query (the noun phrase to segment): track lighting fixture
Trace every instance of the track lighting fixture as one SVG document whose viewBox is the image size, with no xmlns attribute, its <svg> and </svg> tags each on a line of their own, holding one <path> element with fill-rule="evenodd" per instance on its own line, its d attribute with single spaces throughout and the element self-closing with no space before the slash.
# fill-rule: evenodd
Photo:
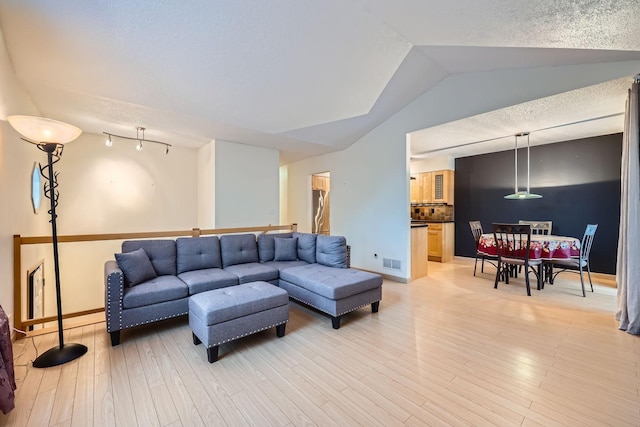
<svg viewBox="0 0 640 427">
<path fill-rule="evenodd" d="M 103 132 L 103 134 L 107 135 L 107 139 L 104 144 L 108 147 L 111 147 L 113 144 L 112 137 L 124 139 L 137 141 L 136 148 L 137 151 L 141 151 L 143 147 L 143 142 L 148 142 L 165 146 L 165 154 L 168 154 L 171 144 L 159 141 L 145 139 L 144 133 L 145 129 L 144 127 L 136 127 L 136 137 L 131 137 L 118 135 L 113 133 Z"/>
</svg>

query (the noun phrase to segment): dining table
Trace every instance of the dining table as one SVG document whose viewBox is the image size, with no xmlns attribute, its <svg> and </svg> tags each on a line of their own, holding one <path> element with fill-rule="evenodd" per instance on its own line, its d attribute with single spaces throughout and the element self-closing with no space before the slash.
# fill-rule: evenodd
<svg viewBox="0 0 640 427">
<path fill-rule="evenodd" d="M 569 236 L 547 235 L 531 235 L 531 239 L 529 247 L 529 260 L 558 260 L 574 258 L 580 256 L 580 239 Z M 478 244 L 478 251 L 489 256 L 497 256 L 497 249 L 493 233 L 485 233 L 481 235 Z"/>
<path fill-rule="evenodd" d="M 543 262 L 539 269 L 539 274 L 542 276 L 538 283 L 538 289 L 544 286 L 544 282 L 549 282 L 553 274 L 552 264 L 543 261 L 560 260 L 580 257 L 580 239 L 571 236 L 567 236 L 532 234 L 529 246 L 529 260 L 542 260 Z M 495 241 L 494 233 L 483 233 L 480 237 L 477 248 L 479 252 L 491 256 L 497 256 L 497 247 Z M 541 266 L 544 265 L 544 270 Z"/>
</svg>

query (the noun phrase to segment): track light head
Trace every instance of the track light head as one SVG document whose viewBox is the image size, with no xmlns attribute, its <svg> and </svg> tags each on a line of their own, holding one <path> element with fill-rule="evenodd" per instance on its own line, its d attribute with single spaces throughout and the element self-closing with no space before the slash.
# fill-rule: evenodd
<svg viewBox="0 0 640 427">
<path fill-rule="evenodd" d="M 136 149 L 137 151 L 141 151 L 143 147 L 142 145 L 142 141 L 140 140 L 139 139 L 137 146 L 136 144 Z"/>
<path fill-rule="evenodd" d="M 165 151 L 166 156 L 169 152 L 169 145 L 167 145 Z"/>
<path fill-rule="evenodd" d="M 110 134 L 108 134 L 108 138 L 106 139 L 105 144 L 107 147 L 111 147 L 113 144 L 113 142 Z"/>
</svg>

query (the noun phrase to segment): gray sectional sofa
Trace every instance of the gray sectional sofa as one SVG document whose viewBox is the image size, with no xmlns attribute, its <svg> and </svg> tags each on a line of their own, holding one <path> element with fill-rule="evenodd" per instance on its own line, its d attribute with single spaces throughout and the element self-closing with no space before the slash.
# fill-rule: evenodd
<svg viewBox="0 0 640 427">
<path fill-rule="evenodd" d="M 377 312 L 381 295 L 382 277 L 376 274 L 349 268 L 348 251 L 345 238 L 341 236 L 327 236 L 304 233 L 281 233 L 277 234 L 240 234 L 155 240 L 133 240 L 122 242 L 122 253 L 115 254 L 116 259 L 105 262 L 105 305 L 106 325 L 113 345 L 120 344 L 120 330 L 187 314 L 189 310 L 189 297 L 202 292 L 257 281 L 264 281 L 287 290 L 291 298 L 329 314 L 334 328 L 339 328 L 341 315 L 370 304 L 373 312 Z"/>
</svg>

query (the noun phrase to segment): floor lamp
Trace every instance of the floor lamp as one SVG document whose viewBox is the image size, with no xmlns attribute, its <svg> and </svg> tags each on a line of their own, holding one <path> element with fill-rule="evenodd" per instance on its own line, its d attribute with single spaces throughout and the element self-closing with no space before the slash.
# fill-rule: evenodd
<svg viewBox="0 0 640 427">
<path fill-rule="evenodd" d="M 72 125 L 50 119 L 40 117 L 17 115 L 6 117 L 12 127 L 23 136 L 25 141 L 35 145 L 40 150 L 47 153 L 48 162 L 46 166 L 40 166 L 40 172 L 45 180 L 45 195 L 50 201 L 50 208 L 54 262 L 59 346 L 48 350 L 36 358 L 33 362 L 33 367 L 42 368 L 60 365 L 76 359 L 87 352 L 87 347 L 80 344 L 65 344 L 63 334 L 60 279 L 56 217 L 56 207 L 58 203 L 57 175 L 53 170 L 53 165 L 60 160 L 63 150 L 64 144 L 77 138 L 83 130 Z"/>
</svg>

